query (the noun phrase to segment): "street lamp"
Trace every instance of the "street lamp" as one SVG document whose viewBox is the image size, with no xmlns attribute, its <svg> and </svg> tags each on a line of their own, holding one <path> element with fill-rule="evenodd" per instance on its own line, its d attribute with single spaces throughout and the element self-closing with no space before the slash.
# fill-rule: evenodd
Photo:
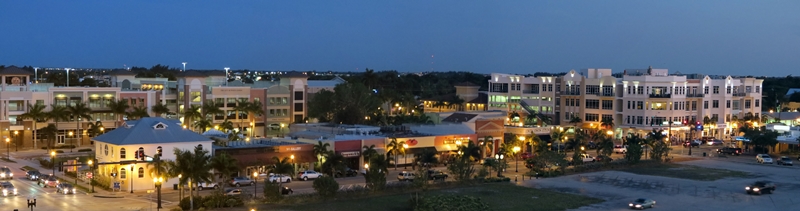
<svg viewBox="0 0 800 211">
<path fill-rule="evenodd" d="M 69 137 L 71 138 L 74 134 L 71 130 L 68 134 Z M 70 147 L 70 152 L 73 152 L 73 148 L 72 150 L 73 147 Z"/>
<path fill-rule="evenodd" d="M 35 73 L 35 82 L 33 83 L 38 83 L 38 71 L 39 67 L 34 67 Z"/>
<path fill-rule="evenodd" d="M 69 87 L 69 70 L 72 68 L 65 68 L 66 72 L 66 86 Z"/>
<path fill-rule="evenodd" d="M 187 62 L 182 62 L 183 66 L 183 72 L 187 71 L 186 70 L 186 66 Z"/>
<path fill-rule="evenodd" d="M 104 134 L 104 127 L 100 127 L 101 134 Z"/>
<path fill-rule="evenodd" d="M 257 188 L 258 172 L 256 171 L 253 172 L 254 182 L 254 198 L 257 198 Z"/>
<path fill-rule="evenodd" d="M 290 155 L 290 157 L 293 168 L 292 172 L 293 172 L 295 171 L 295 167 L 294 162 L 295 157 L 292 153 L 292 155 Z"/>
<path fill-rule="evenodd" d="M 19 132 L 20 131 L 16 130 L 14 132 L 14 141 L 16 142 L 15 145 L 15 152 L 19 151 L 18 150 L 19 143 L 18 145 L 19 141 L 20 143 L 19 139 Z"/>
<path fill-rule="evenodd" d="M 128 176 L 131 180 L 130 185 L 131 183 L 130 187 L 131 187 L 130 189 L 130 193 L 133 193 L 133 182 L 134 168 L 134 164 L 130 164 L 130 174 Z"/>
<path fill-rule="evenodd" d="M 161 201 L 161 188 L 163 180 L 163 177 L 159 177 L 157 178 L 153 178 L 153 181 L 157 190 L 158 194 L 157 192 L 157 210 L 161 208 L 162 208 Z"/>
<path fill-rule="evenodd" d="M 407 157 L 405 153 L 404 154 L 404 162 L 406 165 L 405 164 L 404 169 L 407 169 Z M 408 150 L 408 144 L 404 144 L 406 143 L 403 144 L 404 152 Z"/>
<path fill-rule="evenodd" d="M 93 193 L 95 192 L 94 187 L 94 181 L 93 183 L 95 174 L 94 171 L 93 160 L 89 160 L 88 162 L 89 168 L 90 166 L 90 170 L 92 173 L 92 177 L 90 181 L 91 186 L 92 188 L 91 192 Z"/>
<path fill-rule="evenodd" d="M 504 155 L 500 154 L 496 154 L 495 156 L 496 160 L 499 160 L 497 161 L 502 162 L 503 158 L 504 160 Z M 503 169 L 501 170 L 498 170 L 498 177 L 501 176 L 501 173 Z"/>
<path fill-rule="evenodd" d="M 183 200 L 183 184 L 181 183 L 182 175 L 183 174 L 180 174 L 178 175 L 179 181 L 178 180 L 179 186 L 179 199 L 180 197 L 179 201 Z"/>
<path fill-rule="evenodd" d="M 517 154 L 520 150 L 520 147 L 519 146 L 515 146 L 514 148 L 513 146 L 513 151 L 515 155 L 514 158 L 515 156 L 515 163 L 516 167 L 515 168 L 515 172 L 518 172 L 518 158 Z M 520 137 L 523 138 L 524 140 L 524 137 Z"/>
<path fill-rule="evenodd" d="M 7 160 L 10 160 L 10 138 L 6 138 L 5 141 L 7 145 Z"/>
<path fill-rule="evenodd" d="M 53 166 L 52 167 L 52 171 L 53 171 L 52 175 L 55 176 L 55 167 L 56 161 L 55 163 L 56 155 L 56 151 L 51 151 L 50 155 L 52 156 L 51 161 Z"/>
<path fill-rule="evenodd" d="M 281 137 L 284 137 L 283 130 L 283 129 L 285 126 L 285 124 L 283 123 L 280 124 Z"/>
<path fill-rule="evenodd" d="M 228 79 L 229 75 L 228 77 L 228 72 L 230 68 L 231 67 L 224 67 L 226 75 L 225 80 L 225 85 L 228 86 Z"/>
</svg>

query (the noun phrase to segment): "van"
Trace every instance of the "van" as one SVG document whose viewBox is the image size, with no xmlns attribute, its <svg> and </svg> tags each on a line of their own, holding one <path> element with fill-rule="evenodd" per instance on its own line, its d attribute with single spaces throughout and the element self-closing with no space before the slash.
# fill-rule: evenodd
<svg viewBox="0 0 800 211">
<path fill-rule="evenodd" d="M 413 172 L 404 171 L 399 173 L 398 178 L 399 181 L 413 181 L 415 178 L 415 176 Z"/>
</svg>

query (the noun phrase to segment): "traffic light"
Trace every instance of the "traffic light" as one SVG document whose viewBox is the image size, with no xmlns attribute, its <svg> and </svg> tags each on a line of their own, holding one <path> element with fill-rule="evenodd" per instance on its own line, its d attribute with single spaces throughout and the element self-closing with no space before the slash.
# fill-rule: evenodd
<svg viewBox="0 0 800 211">
<path fill-rule="evenodd" d="M 138 151 L 134 153 L 135 157 L 135 159 L 139 159 L 139 155 Z"/>
<path fill-rule="evenodd" d="M 145 160 L 145 156 L 143 151 L 140 151 L 138 152 L 139 156 L 138 156 L 140 160 L 144 161 Z"/>
</svg>

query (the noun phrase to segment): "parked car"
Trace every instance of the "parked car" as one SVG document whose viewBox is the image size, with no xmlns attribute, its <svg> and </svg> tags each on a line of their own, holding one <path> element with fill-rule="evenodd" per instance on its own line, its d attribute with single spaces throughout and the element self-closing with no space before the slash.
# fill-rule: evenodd
<svg viewBox="0 0 800 211">
<path fill-rule="evenodd" d="M 651 200 L 653 199 L 639 198 L 634 201 L 629 203 L 629 208 L 635 209 L 639 209 L 652 208 L 655 206 L 656 202 L 657 201 Z"/>
<path fill-rule="evenodd" d="M 274 174 L 270 174 L 267 181 L 272 182 L 287 183 L 291 182 L 291 177 L 284 175 Z"/>
<path fill-rule="evenodd" d="M 712 146 L 719 146 L 724 144 L 724 142 L 720 140 L 711 140 L 707 142 L 706 141 L 707 145 Z"/>
<path fill-rule="evenodd" d="M 614 160 L 612 158 L 604 155 L 599 155 L 595 157 L 594 157 L 596 161 L 603 161 L 608 160 L 609 162 Z"/>
<path fill-rule="evenodd" d="M 756 157 L 757 162 L 760 163 L 767 163 L 772 164 L 773 162 L 772 158 L 767 154 L 758 154 Z"/>
<path fill-rule="evenodd" d="M 4 183 L 0 183 L 0 189 L 2 189 L 2 193 L 4 197 L 11 196 L 16 196 L 18 195 L 18 191 L 17 190 L 13 185 L 12 183 L 8 182 L 2 182 Z"/>
<path fill-rule="evenodd" d="M 71 185 L 72 184 L 66 183 L 60 183 L 56 185 L 57 191 L 57 193 L 70 194 L 76 194 L 76 188 Z"/>
<path fill-rule="evenodd" d="M 693 141 L 687 141 L 683 143 L 683 146 L 684 148 L 689 147 L 695 147 L 699 148 L 699 147 L 701 143 L 699 140 L 695 140 Z"/>
<path fill-rule="evenodd" d="M 415 178 L 415 176 L 413 172 L 403 171 L 404 172 L 400 172 L 397 178 L 398 178 L 399 181 L 413 181 Z"/>
<path fill-rule="evenodd" d="M 598 147 L 597 144 L 592 141 L 590 141 L 587 145 L 586 147 L 589 149 L 596 149 Z"/>
<path fill-rule="evenodd" d="M 220 186 L 216 183 L 211 182 L 207 183 L 205 182 L 196 183 L 199 190 L 210 189 L 218 189 L 219 187 Z"/>
<path fill-rule="evenodd" d="M 239 187 L 242 185 L 253 185 L 255 184 L 254 181 L 247 177 L 235 177 L 231 179 L 230 184 L 232 186 Z"/>
<path fill-rule="evenodd" d="M 521 154 L 521 159 L 526 160 L 533 157 L 531 156 L 533 155 L 529 154 L 531 153 L 525 152 Z"/>
<path fill-rule="evenodd" d="M 724 148 L 717 149 L 718 154 L 723 154 L 738 155 L 736 156 L 741 155 L 742 151 L 742 149 L 740 148 L 726 147 L 722 147 Z"/>
<path fill-rule="evenodd" d="M 35 170 L 31 170 L 26 172 L 26 178 L 29 180 L 34 181 L 38 179 L 38 178 L 41 174 L 40 172 Z"/>
<path fill-rule="evenodd" d="M 335 177 L 350 177 L 357 176 L 358 172 L 357 171 L 352 169 L 348 167 L 347 167 L 343 170 L 345 171 L 336 170 L 335 175 Z"/>
<path fill-rule="evenodd" d="M 225 193 L 225 195 L 230 196 L 232 196 L 241 195 L 242 191 L 243 190 L 236 188 L 232 188 L 234 189 L 227 189 Z"/>
<path fill-rule="evenodd" d="M 745 189 L 747 194 L 756 194 L 760 195 L 764 193 L 772 193 L 775 191 L 776 187 L 774 184 L 768 181 L 757 181 L 752 184 L 745 187 Z"/>
<path fill-rule="evenodd" d="M 10 169 L 11 168 L 5 167 L 0 167 L 0 179 L 13 179 L 13 174 Z"/>
<path fill-rule="evenodd" d="M 439 170 L 428 170 L 428 179 L 431 180 L 446 180 L 448 176 L 449 175 Z"/>
<path fill-rule="evenodd" d="M 322 174 L 312 170 L 308 170 L 299 172 L 298 173 L 296 178 L 305 181 L 309 179 L 316 179 L 322 176 Z"/>
<path fill-rule="evenodd" d="M 283 186 L 281 191 L 282 195 L 286 195 L 291 194 L 293 193 L 293 189 L 285 186 Z"/>
<path fill-rule="evenodd" d="M 614 153 L 619 154 L 623 154 L 627 152 L 627 145 L 615 145 L 613 151 Z"/>
<path fill-rule="evenodd" d="M 783 156 L 778 159 L 777 160 L 776 164 L 781 165 L 787 165 L 792 166 L 793 164 L 792 160 L 787 156 Z"/>
</svg>

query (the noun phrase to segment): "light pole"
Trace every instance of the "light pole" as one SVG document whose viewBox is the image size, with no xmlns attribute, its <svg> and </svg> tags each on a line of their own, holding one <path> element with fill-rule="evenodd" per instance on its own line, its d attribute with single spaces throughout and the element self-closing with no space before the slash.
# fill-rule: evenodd
<svg viewBox="0 0 800 211">
<path fill-rule="evenodd" d="M 130 185 L 131 183 L 130 188 L 131 186 L 130 190 L 130 193 L 133 193 L 133 181 L 134 171 L 133 173 L 134 169 L 134 164 L 130 164 L 130 175 L 128 175 L 131 180 Z"/>
<path fill-rule="evenodd" d="M 74 133 L 71 131 L 68 133 L 68 135 L 70 138 L 71 140 L 71 136 L 72 137 Z M 73 152 L 73 147 L 70 147 L 70 152 Z"/>
<path fill-rule="evenodd" d="M 19 151 L 18 150 L 19 142 L 19 134 L 18 136 L 19 132 L 16 130 L 15 129 L 14 134 L 13 138 L 14 136 L 15 146 L 15 152 Z"/>
<path fill-rule="evenodd" d="M 281 123 L 280 126 L 281 137 L 284 137 L 283 130 L 283 129 L 285 126 L 285 124 L 283 123 Z"/>
<path fill-rule="evenodd" d="M 35 73 L 35 83 L 38 83 L 38 71 L 39 67 L 34 67 Z"/>
<path fill-rule="evenodd" d="M 404 162 L 406 165 L 404 165 L 404 169 L 407 169 L 407 160 L 407 156 L 405 152 L 406 151 L 408 150 L 408 144 L 403 143 L 405 144 L 403 144 L 404 152 Z"/>
<path fill-rule="evenodd" d="M 187 62 L 182 62 L 183 66 L 183 72 L 187 71 L 186 70 L 186 66 Z"/>
<path fill-rule="evenodd" d="M 55 151 L 51 151 L 51 154 L 50 152 L 52 159 L 51 157 L 52 166 L 53 164 L 52 169 L 52 173 L 53 171 L 52 175 L 55 176 L 55 172 L 56 158 L 56 151 L 54 150 Z"/>
<path fill-rule="evenodd" d="M 94 187 L 94 175 L 95 177 L 94 169 L 93 160 L 89 160 L 88 162 L 89 168 L 90 166 L 90 170 L 92 173 L 92 178 L 90 180 L 91 188 L 92 186 L 91 192 L 93 193 L 95 192 Z"/>
<path fill-rule="evenodd" d="M 158 197 L 157 202 L 157 210 L 161 208 L 162 208 L 161 203 L 161 188 L 163 180 L 163 177 L 159 177 L 157 178 L 153 178 L 154 183 L 158 193 L 157 192 Z"/>
<path fill-rule="evenodd" d="M 515 161 L 515 172 L 518 172 L 518 152 L 520 151 L 520 147 L 519 146 L 515 146 L 514 148 L 513 146 L 513 150 L 515 157 L 514 155 Z"/>
<path fill-rule="evenodd" d="M 183 174 L 179 174 L 178 176 L 179 180 L 179 190 L 180 188 L 179 193 L 179 199 L 180 197 L 179 201 L 183 200 L 183 184 L 181 183 L 182 175 Z"/>
<path fill-rule="evenodd" d="M 497 154 L 495 155 L 496 161 L 497 159 L 499 163 L 500 163 L 504 162 L 502 160 L 504 159 L 504 155 L 501 154 Z M 501 175 L 502 170 L 503 170 L 505 169 L 502 169 L 498 170 L 498 177 L 502 176 Z"/>
<path fill-rule="evenodd" d="M 254 182 L 254 198 L 257 198 L 257 188 L 258 172 L 256 171 L 253 172 Z"/>
<path fill-rule="evenodd" d="M 100 127 L 101 135 L 104 134 L 104 127 Z"/>
<path fill-rule="evenodd" d="M 72 68 L 65 68 L 66 72 L 66 87 L 69 87 L 69 70 Z"/>
<path fill-rule="evenodd" d="M 10 160 L 10 138 L 6 138 L 5 141 L 7 145 L 7 160 Z"/>
<path fill-rule="evenodd" d="M 225 85 L 228 86 L 228 79 L 229 75 L 228 77 L 228 72 L 230 68 L 231 67 L 224 67 L 226 75 L 225 80 Z"/>
<path fill-rule="evenodd" d="M 290 155 L 290 157 L 293 169 L 292 168 L 292 172 L 293 174 L 295 170 L 295 166 L 294 161 L 295 157 L 292 153 L 292 155 Z"/>
</svg>

